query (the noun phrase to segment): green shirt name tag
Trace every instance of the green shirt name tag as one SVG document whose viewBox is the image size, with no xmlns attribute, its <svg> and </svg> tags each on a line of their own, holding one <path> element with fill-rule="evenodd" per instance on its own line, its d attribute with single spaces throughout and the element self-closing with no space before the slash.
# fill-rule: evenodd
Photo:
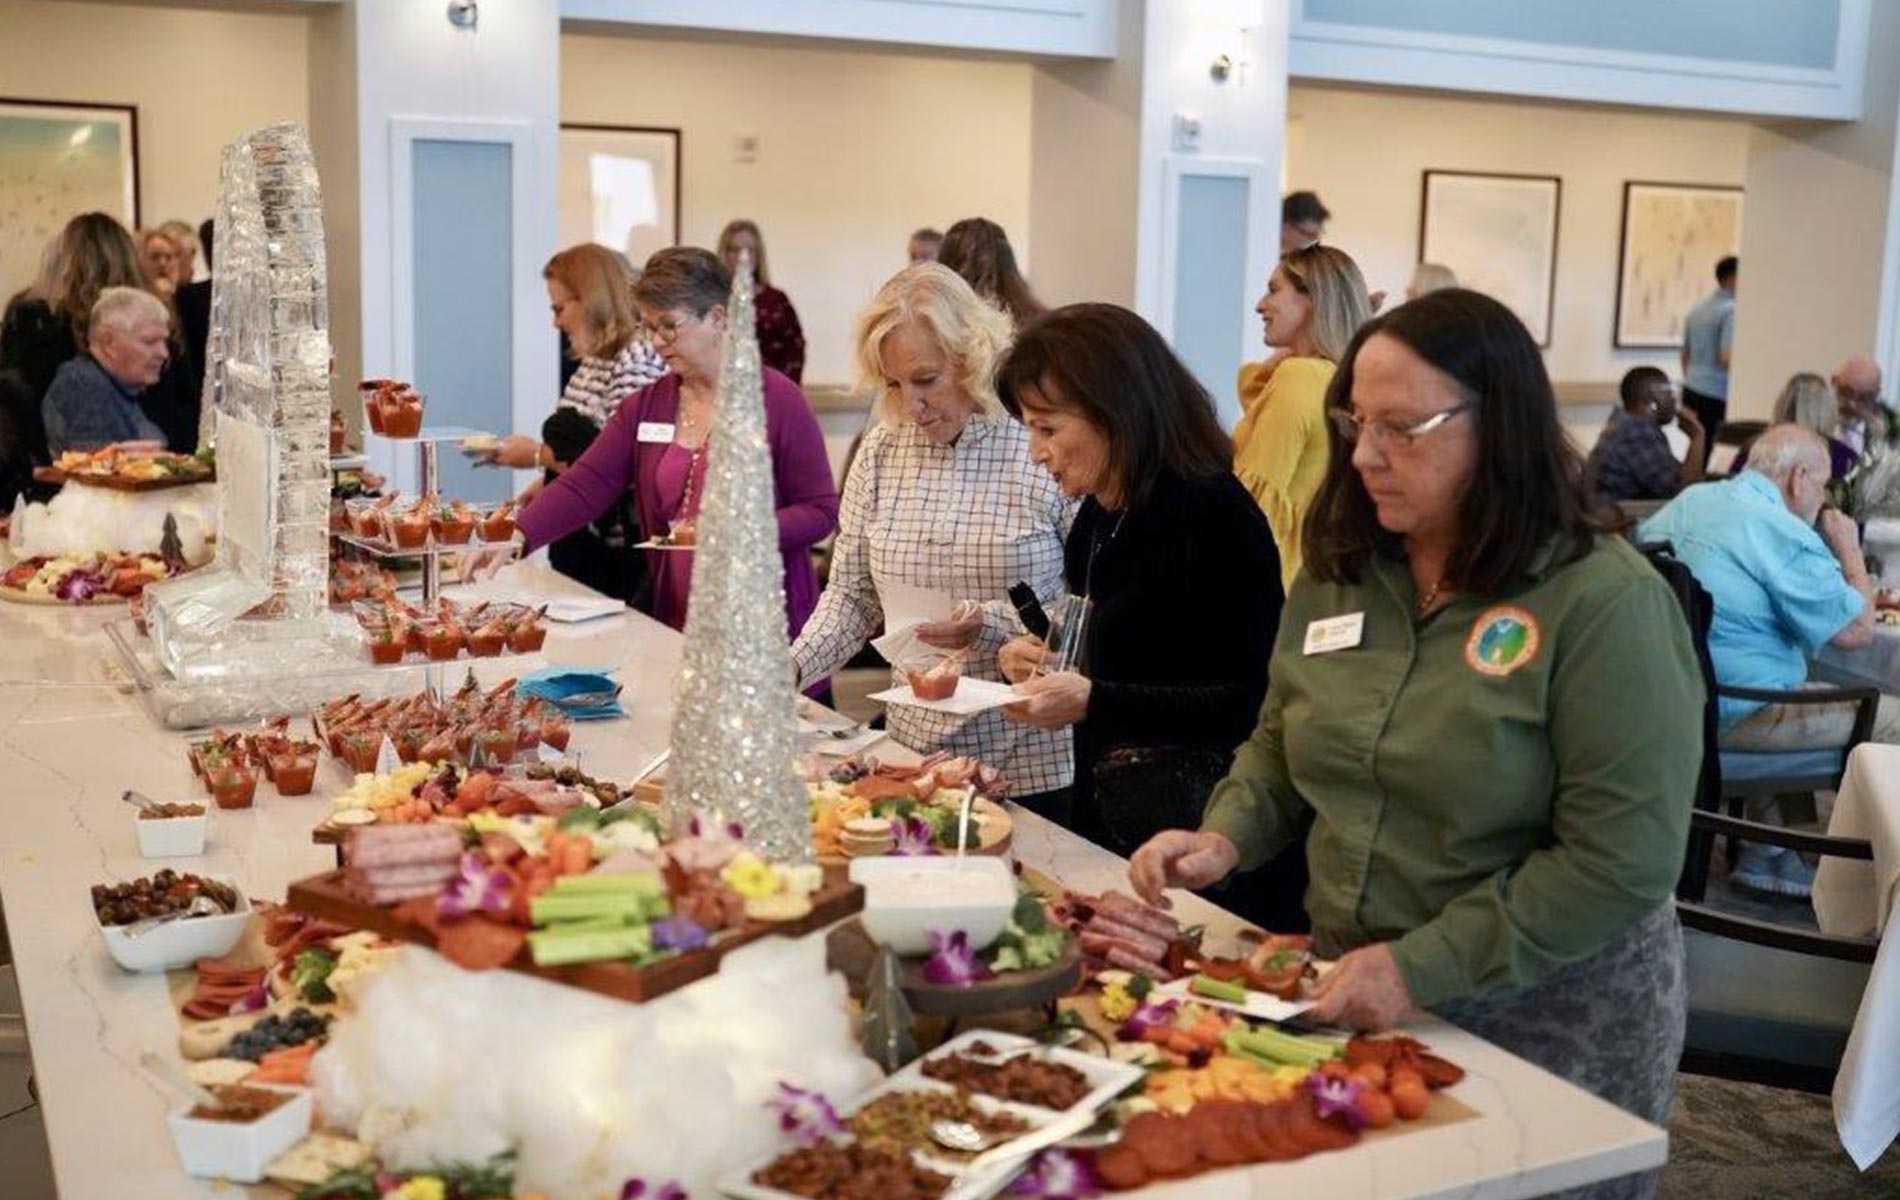
<svg viewBox="0 0 1900 1200">
<path fill-rule="evenodd" d="M 1307 656 L 1330 653 L 1360 645 L 1363 638 L 1366 614 L 1362 611 L 1325 619 L 1315 620 L 1308 624 L 1305 634 L 1303 652 Z"/>
</svg>

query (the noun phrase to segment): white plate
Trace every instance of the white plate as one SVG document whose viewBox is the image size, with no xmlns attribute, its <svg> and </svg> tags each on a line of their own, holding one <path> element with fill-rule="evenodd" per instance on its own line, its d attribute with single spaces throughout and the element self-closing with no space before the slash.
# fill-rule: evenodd
<svg viewBox="0 0 1900 1200">
<path fill-rule="evenodd" d="M 1154 987 L 1152 994 L 1163 999 L 1189 1001 L 1242 1014 L 1254 1018 L 1271 1022 L 1284 1022 L 1302 1014 L 1315 1005 L 1313 1000 L 1288 1001 L 1267 993 L 1248 989 L 1244 1003 L 1235 1003 L 1193 992 L 1190 987 L 1191 977 L 1185 977 Z"/>
<path fill-rule="evenodd" d="M 622 614 L 630 611 L 622 601 L 609 597 L 589 598 L 556 598 L 545 603 L 546 615 L 549 620 L 562 623 L 579 623 Z"/>
<path fill-rule="evenodd" d="M 943 700 L 919 700 L 908 685 L 871 694 L 868 699 L 895 705 L 903 705 L 955 715 L 969 716 L 1023 700 L 1010 684 L 963 676 L 955 693 Z"/>
<path fill-rule="evenodd" d="M 971 1043 L 982 1041 L 1003 1056 L 1032 1051 L 1051 1061 L 1071 1066 L 1083 1074 L 1092 1085 L 1091 1091 L 1066 1112 L 1085 1107 L 1098 1111 L 1146 1075 L 1146 1070 L 1139 1064 L 1119 1061 L 1062 1047 L 1046 1046 L 1028 1037 L 979 1029 L 968 1031 L 906 1066 L 890 1077 L 890 1081 L 932 1082 L 922 1072 L 923 1063 L 951 1054 L 966 1051 Z M 1056 1111 L 1019 1103 L 1009 1107 L 1031 1113 Z"/>
<path fill-rule="evenodd" d="M 997 1193 L 1028 1165 L 1020 1160 L 995 1163 L 978 1174 L 969 1174 L 960 1164 L 936 1158 L 927 1151 L 913 1150 L 913 1159 L 922 1166 L 951 1177 L 954 1181 L 941 1200 L 986 1200 Z M 800 1200 L 795 1194 L 753 1183 L 752 1175 L 791 1149 L 788 1145 L 758 1159 L 741 1170 L 722 1176 L 714 1185 L 725 1195 L 742 1200 Z M 840 1117 L 848 1123 L 851 1116 L 874 1100 L 893 1091 L 953 1091 L 949 1086 L 900 1071 L 839 1109 Z M 972 1102 L 981 1109 L 1011 1113 L 1029 1123 L 1031 1132 L 1052 1120 L 1047 1110 L 1010 1104 L 972 1092 Z"/>
</svg>

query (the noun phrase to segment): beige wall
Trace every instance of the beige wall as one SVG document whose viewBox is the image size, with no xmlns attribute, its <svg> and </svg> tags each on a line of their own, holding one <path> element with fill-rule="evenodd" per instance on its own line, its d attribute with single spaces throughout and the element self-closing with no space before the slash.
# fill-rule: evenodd
<svg viewBox="0 0 1900 1200">
<path fill-rule="evenodd" d="M 1334 215 L 1326 239 L 1357 258 L 1372 290 L 1386 289 L 1394 301 L 1400 299 L 1417 257 L 1422 171 L 1428 168 L 1556 175 L 1562 178 L 1552 342 L 1545 359 L 1554 380 L 1614 381 L 1632 366 L 1650 362 L 1675 372 L 1675 354 L 1612 349 L 1623 182 L 1637 180 L 1738 185 L 1747 176 L 1749 127 L 1744 121 L 1509 100 L 1467 99 L 1401 92 L 1295 84 L 1289 91 L 1288 189 L 1316 189 Z M 1759 217 L 1752 194 L 1745 210 L 1745 238 Z"/>
<path fill-rule="evenodd" d="M 1024 64 L 794 46 L 570 34 L 562 37 L 562 120 L 571 122 L 679 127 L 683 130 L 683 238 L 709 247 L 728 218 L 757 219 L 765 235 L 773 281 L 788 293 L 800 313 L 808 341 L 807 383 L 837 383 L 849 379 L 850 326 L 854 315 L 884 279 L 905 265 L 905 242 L 911 229 L 980 214 L 1002 223 L 1025 262 L 1029 262 L 1031 66 Z M 761 148 L 755 162 L 735 162 L 733 139 L 741 131 L 758 134 Z"/>
<path fill-rule="evenodd" d="M 178 217 L 194 224 L 214 214 L 221 146 L 250 129 L 281 120 L 305 120 L 308 107 L 306 83 L 307 19 L 303 14 L 247 13 L 34 0 L 0 0 L 0 96 L 138 105 L 142 217 L 149 223 Z M 9 292 L 25 281 L 3 280 L 0 285 Z"/>
<path fill-rule="evenodd" d="M 1787 377 L 1802 369 L 1828 373 L 1846 356 L 1875 353 L 1880 317 L 1883 251 L 1894 162 L 1896 110 L 1900 89 L 1900 4 L 1875 4 L 1870 26 L 1863 120 L 1849 124 L 1766 122 L 1752 131 L 1747 182 L 1749 196 L 1738 298 L 1729 412 L 1736 417 L 1766 418 Z M 1887 396 L 1893 396 L 1894 380 L 1887 380 Z"/>
</svg>

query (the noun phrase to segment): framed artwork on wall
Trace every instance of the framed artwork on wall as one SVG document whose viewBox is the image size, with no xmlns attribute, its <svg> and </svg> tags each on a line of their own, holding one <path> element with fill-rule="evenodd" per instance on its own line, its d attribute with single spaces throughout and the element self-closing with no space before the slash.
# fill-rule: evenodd
<svg viewBox="0 0 1900 1200">
<path fill-rule="evenodd" d="M 103 210 L 135 230 L 140 219 L 136 106 L 0 97 L 0 231 L 0 299 L 30 284 L 39 269 L 43 249 L 74 215 Z"/>
<path fill-rule="evenodd" d="M 1684 316 L 1714 287 L 1714 267 L 1723 256 L 1738 253 L 1742 226 L 1744 193 L 1741 187 L 1630 181 L 1624 184 L 1614 346 L 1623 349 L 1660 349 L 1681 347 Z"/>
<path fill-rule="evenodd" d="M 562 247 L 592 240 L 625 253 L 637 269 L 655 250 L 678 244 L 680 238 L 682 130 L 674 128 L 563 123 L 560 129 L 559 178 L 559 234 Z"/>
<path fill-rule="evenodd" d="M 1495 297 L 1522 320 L 1540 346 L 1550 346 L 1562 182 L 1554 176 L 1435 170 L 1423 171 L 1419 260 L 1445 265 L 1453 271 L 1462 285 Z"/>
</svg>

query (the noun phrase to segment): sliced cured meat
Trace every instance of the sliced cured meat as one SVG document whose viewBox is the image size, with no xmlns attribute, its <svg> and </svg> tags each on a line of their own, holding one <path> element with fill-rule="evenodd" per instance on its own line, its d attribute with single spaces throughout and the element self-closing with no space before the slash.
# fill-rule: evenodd
<svg viewBox="0 0 1900 1200">
<path fill-rule="evenodd" d="M 1132 1147 L 1140 1156 L 1151 1177 L 1171 1177 L 1192 1172 L 1200 1157 L 1193 1136 L 1182 1126 L 1181 1119 L 1161 1113 L 1150 1112 L 1137 1115 L 1123 1128 L 1123 1144 Z"/>
<path fill-rule="evenodd" d="M 1238 1165 L 1248 1160 L 1247 1152 L 1239 1139 L 1235 1121 L 1230 1119 L 1237 1117 L 1224 1103 L 1216 1101 L 1204 1101 L 1193 1108 L 1181 1119 L 1191 1136 L 1198 1158 L 1208 1166 L 1219 1167 Z"/>
<path fill-rule="evenodd" d="M 1099 915 L 1086 926 L 1084 932 L 1090 932 L 1118 939 L 1131 945 L 1144 957 L 1160 962 L 1166 955 L 1168 943 L 1167 939 L 1156 936 L 1140 928 L 1104 915 Z"/>
<path fill-rule="evenodd" d="M 1215 1101 L 1225 1135 L 1242 1151 L 1243 1161 L 1252 1162 L 1267 1161 L 1273 1148 L 1258 1128 L 1258 1110 L 1264 1106 L 1257 1103 L 1241 1101 Z"/>
<path fill-rule="evenodd" d="M 1120 946 L 1111 946 L 1103 955 L 1104 959 L 1110 966 L 1144 975 L 1154 975 L 1162 973 L 1162 965 L 1145 959 L 1138 954 Z"/>
<path fill-rule="evenodd" d="M 1288 1101 L 1259 1106 L 1253 1117 L 1256 1137 L 1266 1145 L 1260 1161 L 1293 1161 L 1303 1157 L 1306 1152 L 1290 1133 L 1288 1125 L 1292 1106 Z"/>
<path fill-rule="evenodd" d="M 1355 1145 L 1360 1135 L 1340 1121 L 1322 1118 L 1318 1115 L 1309 1095 L 1291 1102 L 1288 1120 L 1289 1133 L 1309 1154 L 1342 1149 Z"/>
<path fill-rule="evenodd" d="M 1420 1073 L 1428 1087 L 1434 1090 L 1455 1085 L 1465 1077 L 1464 1068 L 1431 1053 L 1419 1052 L 1409 1061 Z"/>
<path fill-rule="evenodd" d="M 1124 1143 L 1117 1143 L 1098 1151 L 1095 1162 L 1097 1173 L 1105 1185 L 1114 1190 L 1132 1190 L 1147 1185 L 1150 1175 L 1145 1163 L 1138 1151 Z"/>
<path fill-rule="evenodd" d="M 437 949 L 446 958 L 467 970 L 488 970 L 498 968 L 512 960 L 525 944 L 527 934 L 519 927 L 499 922 L 478 914 L 443 922 L 438 926 Z"/>
<path fill-rule="evenodd" d="M 1099 897 L 1096 905 L 1098 912 L 1120 922 L 1140 928 L 1165 941 L 1170 941 L 1180 935 L 1180 924 L 1167 914 L 1122 893 L 1111 890 Z"/>
</svg>

